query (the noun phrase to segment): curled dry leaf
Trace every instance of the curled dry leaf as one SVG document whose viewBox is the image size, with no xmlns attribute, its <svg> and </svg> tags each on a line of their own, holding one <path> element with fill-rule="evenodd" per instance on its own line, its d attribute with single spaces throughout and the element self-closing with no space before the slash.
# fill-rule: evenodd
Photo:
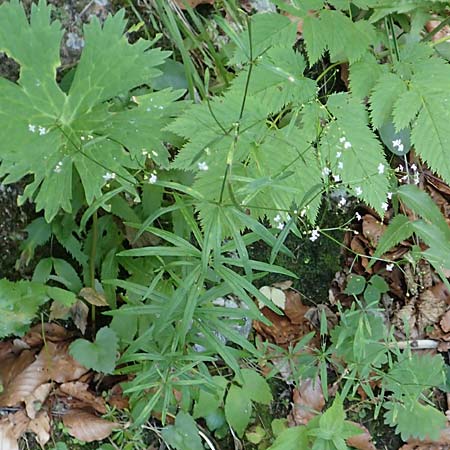
<svg viewBox="0 0 450 450">
<path fill-rule="evenodd" d="M 442 317 L 440 321 L 440 325 L 442 329 L 445 333 L 449 333 L 450 331 L 450 310 L 448 310 Z"/>
<path fill-rule="evenodd" d="M 19 450 L 18 439 L 14 435 L 11 425 L 7 418 L 3 418 L 0 422 L 0 450 Z"/>
<path fill-rule="evenodd" d="M 73 334 L 61 326 L 53 323 L 46 323 L 44 324 L 39 324 L 32 327 L 28 332 L 22 339 L 28 346 L 33 347 L 41 346 L 44 342 L 44 337 L 46 342 L 59 342 L 67 340 L 71 338 Z"/>
<path fill-rule="evenodd" d="M 380 239 L 386 228 L 386 227 L 383 223 L 379 221 L 372 215 L 367 214 L 363 216 L 362 229 L 363 236 L 367 238 L 371 244 L 372 247 L 376 247 Z"/>
<path fill-rule="evenodd" d="M 89 311 L 89 307 L 85 303 L 79 300 L 73 304 L 70 309 L 70 313 L 73 321 L 79 330 L 84 334 L 86 330 L 87 322 Z"/>
<path fill-rule="evenodd" d="M 42 405 L 47 398 L 51 391 L 52 387 L 52 383 L 46 383 L 41 385 L 31 394 L 24 399 L 25 407 L 27 414 L 31 419 L 35 419 L 41 409 Z"/>
<path fill-rule="evenodd" d="M 63 383 L 59 388 L 60 392 L 76 399 L 80 401 L 81 403 L 80 407 L 90 407 L 101 414 L 105 414 L 107 411 L 106 404 L 103 398 L 95 396 L 92 392 L 88 391 L 89 384 L 78 381 L 73 381 L 75 382 Z"/>
<path fill-rule="evenodd" d="M 111 422 L 96 416 L 93 414 L 83 410 L 73 410 L 63 416 L 63 422 L 71 436 L 83 442 L 90 442 L 99 441 L 107 438 L 111 434 L 113 430 L 120 428 L 119 424 Z"/>
<path fill-rule="evenodd" d="M 30 421 L 27 426 L 27 431 L 31 432 L 35 434 L 37 440 L 42 447 L 50 440 L 50 420 L 48 415 L 45 411 L 41 411 L 36 418 Z"/>
<path fill-rule="evenodd" d="M 79 296 L 85 300 L 87 302 L 92 305 L 101 307 L 105 306 L 109 306 L 107 301 L 104 295 L 103 295 L 92 288 L 88 287 L 85 287 L 80 290 Z"/>
<path fill-rule="evenodd" d="M 372 441 L 372 437 L 366 427 L 354 422 L 350 422 L 355 426 L 361 429 L 362 433 L 351 437 L 346 440 L 347 444 L 352 447 L 359 450 L 376 450 L 376 448 Z"/>
<path fill-rule="evenodd" d="M 325 404 L 320 378 L 316 377 L 314 380 L 309 378 L 302 381 L 297 389 L 294 389 L 293 396 L 293 409 L 291 415 L 295 425 L 306 425 L 313 417 L 321 412 Z"/>
<path fill-rule="evenodd" d="M 37 358 L 13 379 L 9 380 L 9 383 L 4 385 L 4 390 L 0 398 L 0 406 L 14 406 L 24 401 L 28 396 L 32 395 L 39 386 L 50 381 L 55 381 L 59 383 L 75 380 L 88 371 L 88 370 L 73 359 L 68 353 L 68 345 L 65 343 L 56 344 L 49 341 L 42 349 Z"/>
</svg>

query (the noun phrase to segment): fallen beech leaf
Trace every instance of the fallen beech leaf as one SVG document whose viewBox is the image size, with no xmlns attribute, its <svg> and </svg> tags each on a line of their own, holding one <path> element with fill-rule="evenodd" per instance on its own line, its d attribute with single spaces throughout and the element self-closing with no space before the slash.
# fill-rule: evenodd
<svg viewBox="0 0 450 450">
<path fill-rule="evenodd" d="M 298 389 L 294 389 L 293 396 L 293 406 L 292 415 L 295 425 L 305 425 L 314 417 L 321 412 L 325 404 L 320 378 L 317 376 L 315 380 L 310 379 L 306 379 L 300 383 Z"/>
<path fill-rule="evenodd" d="M 27 427 L 27 431 L 31 432 L 35 434 L 37 440 L 42 447 L 50 440 L 50 420 L 48 415 L 45 411 L 41 411 L 36 418 L 30 421 Z"/>
<path fill-rule="evenodd" d="M 363 432 L 362 434 L 356 435 L 349 438 L 346 441 L 348 445 L 355 448 L 359 450 L 376 450 L 376 448 L 372 441 L 372 437 L 366 427 L 354 422 L 350 422 L 354 425 L 362 430 Z"/>
<path fill-rule="evenodd" d="M 89 314 L 89 307 L 85 303 L 80 300 L 78 300 L 70 309 L 71 316 L 73 321 L 77 327 L 82 333 L 84 335 L 86 330 L 88 314 Z"/>
<path fill-rule="evenodd" d="M 34 347 L 42 345 L 44 341 L 44 336 L 46 342 L 59 342 L 70 339 L 73 333 L 70 332 L 63 327 L 59 325 L 52 323 L 46 323 L 44 324 L 39 324 L 32 327 L 28 332 L 22 339 L 23 341 L 31 347 Z"/>
<path fill-rule="evenodd" d="M 88 287 L 86 287 L 80 290 L 79 296 L 92 305 L 101 307 L 104 306 L 109 306 L 107 301 L 104 295 L 103 295 L 92 288 Z"/>
<path fill-rule="evenodd" d="M 363 218 L 362 227 L 362 231 L 364 236 L 368 239 L 372 246 L 376 248 L 379 241 L 386 228 L 384 224 L 371 215 L 367 214 Z"/>
<path fill-rule="evenodd" d="M 117 409 L 121 410 L 129 408 L 129 402 L 127 398 L 123 396 L 123 390 L 120 384 L 115 384 L 110 391 L 108 399 L 108 404 L 109 404 Z"/>
<path fill-rule="evenodd" d="M 52 388 L 52 383 L 46 383 L 41 385 L 31 394 L 24 399 L 27 414 L 31 419 L 35 419 L 41 409 L 42 405 L 48 396 Z"/>
<path fill-rule="evenodd" d="M 17 438 L 13 434 L 12 427 L 6 417 L 0 421 L 0 450 L 19 450 L 18 442 Z"/>
<path fill-rule="evenodd" d="M 450 332 L 450 310 L 448 310 L 442 317 L 440 321 L 440 325 L 443 331 L 446 333 Z"/>
<path fill-rule="evenodd" d="M 82 366 L 71 357 L 67 351 L 67 344 L 63 343 L 56 344 L 49 342 L 43 348 L 33 363 L 29 365 L 19 374 L 6 385 L 4 385 L 4 391 L 0 396 L 0 406 L 14 406 L 25 400 L 29 396 L 41 385 L 51 380 L 61 383 L 77 379 L 89 370 Z"/>
<path fill-rule="evenodd" d="M 293 324 L 297 325 L 305 323 L 305 315 L 309 308 L 302 303 L 299 293 L 292 290 L 285 291 L 286 297 L 286 301 L 284 309 L 285 314 Z"/>
<path fill-rule="evenodd" d="M 73 382 L 64 383 L 58 388 L 62 393 L 80 400 L 84 403 L 84 407 L 88 406 L 92 408 L 101 414 L 105 414 L 107 410 L 105 402 L 103 398 L 95 396 L 92 392 L 88 391 L 89 384 L 78 381 Z"/>
<path fill-rule="evenodd" d="M 2 384 L 5 391 L 7 385 L 13 380 L 15 380 L 18 375 L 31 364 L 32 364 L 35 359 L 35 351 L 23 350 L 18 356 L 13 353 L 9 354 L 7 357 L 0 359 L 0 381 Z"/>
<path fill-rule="evenodd" d="M 83 410 L 73 410 L 63 416 L 63 422 L 71 436 L 81 441 L 86 442 L 100 441 L 107 438 L 111 434 L 114 429 L 121 428 L 117 423 L 111 422 L 96 416 L 93 414 Z"/>
</svg>

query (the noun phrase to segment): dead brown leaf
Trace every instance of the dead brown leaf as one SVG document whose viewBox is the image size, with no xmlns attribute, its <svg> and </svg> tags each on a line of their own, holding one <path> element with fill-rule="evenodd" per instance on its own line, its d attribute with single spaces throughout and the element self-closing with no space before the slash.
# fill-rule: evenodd
<svg viewBox="0 0 450 450">
<path fill-rule="evenodd" d="M 51 391 L 52 387 L 52 383 L 46 383 L 41 385 L 31 394 L 24 399 L 27 416 L 34 420 L 41 409 L 44 402 L 47 398 Z"/>
<path fill-rule="evenodd" d="M 85 287 L 80 290 L 79 296 L 85 300 L 87 302 L 92 305 L 101 307 L 105 306 L 109 306 L 107 301 L 104 295 L 103 295 L 92 288 L 88 287 Z"/>
<path fill-rule="evenodd" d="M 80 407 L 90 407 L 101 414 L 105 414 L 107 411 L 106 404 L 103 398 L 95 395 L 88 390 L 89 384 L 78 381 L 73 381 L 75 382 L 63 383 L 59 388 L 60 392 L 65 394 L 81 401 Z"/>
<path fill-rule="evenodd" d="M 291 415 L 295 425 L 305 425 L 315 416 L 321 412 L 325 404 L 320 378 L 316 377 L 315 379 L 306 379 L 302 381 L 297 389 L 294 389 L 293 396 L 293 409 Z"/>
<path fill-rule="evenodd" d="M 360 424 L 354 422 L 350 422 L 360 429 L 361 429 L 362 433 L 358 435 L 353 436 L 347 439 L 347 444 L 350 446 L 355 448 L 359 450 L 376 450 L 376 448 L 372 441 L 372 437 L 366 427 L 365 427 Z"/>
<path fill-rule="evenodd" d="M 440 325 L 442 329 L 445 333 L 449 333 L 450 331 L 450 310 L 448 310 L 443 316 L 440 321 Z"/>
<path fill-rule="evenodd" d="M 70 308 L 70 313 L 73 321 L 79 330 L 84 334 L 85 334 L 89 312 L 89 307 L 85 303 L 79 300 Z"/>
<path fill-rule="evenodd" d="M 27 427 L 27 431 L 31 432 L 35 434 L 37 440 L 42 447 L 50 440 L 50 420 L 48 415 L 45 411 L 41 411 L 36 418 L 30 421 Z"/>
<path fill-rule="evenodd" d="M 376 247 L 379 241 L 386 228 L 386 226 L 372 215 L 366 214 L 362 220 L 362 230 L 363 236 L 367 238 L 373 248 L 377 248 Z"/>
<path fill-rule="evenodd" d="M 31 347 L 41 346 L 44 342 L 44 337 L 46 342 L 59 342 L 70 339 L 74 334 L 70 332 L 63 327 L 54 323 L 46 323 L 44 324 L 39 324 L 32 327 L 28 332 L 22 339 L 23 341 Z"/>
<path fill-rule="evenodd" d="M 41 351 L 35 360 L 13 379 L 10 379 L 8 383 L 4 385 L 4 390 L 0 397 L 0 406 L 14 406 L 24 401 L 28 396 L 32 395 L 39 386 L 52 380 L 61 383 L 69 381 L 76 380 L 88 370 L 73 359 L 68 353 L 68 344 L 48 342 L 46 346 Z"/>
<path fill-rule="evenodd" d="M 19 450 L 18 439 L 14 435 L 11 425 L 7 418 L 3 418 L 0 422 L 0 450 Z"/>
<path fill-rule="evenodd" d="M 117 423 L 111 422 L 96 416 L 89 412 L 82 410 L 73 410 L 63 416 L 63 423 L 67 428 L 70 435 L 83 442 L 90 442 L 99 441 L 107 438 L 111 434 L 114 429 L 121 428 Z"/>
</svg>

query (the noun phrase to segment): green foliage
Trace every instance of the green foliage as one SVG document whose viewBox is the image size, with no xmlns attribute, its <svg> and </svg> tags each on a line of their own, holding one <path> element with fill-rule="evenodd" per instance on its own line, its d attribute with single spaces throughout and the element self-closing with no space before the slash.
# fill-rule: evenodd
<svg viewBox="0 0 450 450">
<path fill-rule="evenodd" d="M 331 406 L 321 415 L 314 418 L 305 426 L 300 426 L 287 429 L 281 433 L 269 450 L 293 450 L 309 448 L 315 450 L 320 450 L 324 449 L 331 450 L 348 450 L 349 448 L 346 444 L 346 439 L 362 433 L 361 429 L 357 427 L 354 423 L 347 421 L 341 398 L 337 395 Z"/>
<path fill-rule="evenodd" d="M 117 356 L 116 356 L 118 344 L 117 336 L 113 330 L 107 327 L 103 327 L 97 332 L 95 342 L 92 343 L 84 339 L 78 339 L 71 344 L 69 349 L 72 356 L 78 361 L 86 367 L 106 374 L 113 373 L 115 367 Z"/>
<path fill-rule="evenodd" d="M 2 78 L 0 82 L 0 98 L 4 106 L 0 115 L 0 158 L 1 162 L 0 175 L 6 176 L 4 182 L 13 182 L 31 173 L 34 178 L 25 191 L 24 198 L 34 199 L 37 210 L 45 210 L 45 219 L 50 222 L 61 209 L 71 213 L 74 186 L 81 180 L 88 205 L 99 197 L 108 181 L 113 180 L 133 192 L 135 180 L 126 168 L 137 169 L 147 156 L 142 155 L 143 148 L 153 147 L 155 164 L 167 166 L 168 154 L 161 142 L 165 135 L 161 130 L 174 110 L 170 103 L 181 95 L 167 91 L 138 96 L 124 109 L 105 102 L 138 86 L 151 83 L 152 78 L 159 74 L 155 67 L 162 64 L 168 54 L 157 50 L 147 50 L 150 44 L 142 40 L 131 46 L 123 36 L 125 24 L 123 12 L 108 18 L 102 27 L 96 17 L 85 28 L 85 46 L 68 94 L 64 93 L 55 81 L 56 69 L 60 64 L 59 51 L 62 34 L 59 23 L 50 19 L 51 8 L 43 0 L 33 5 L 29 22 L 22 7 L 17 0 L 1 4 L 0 10 L 0 49 L 20 64 L 20 77 L 17 85 Z M 32 157 L 28 151 L 33 148 Z M 7 144 L 13 140 L 14 146 Z"/>
<path fill-rule="evenodd" d="M 423 404 L 426 398 L 424 394 L 431 388 L 441 386 L 445 381 L 444 361 L 440 355 L 427 355 L 409 354 L 405 352 L 394 367 L 386 374 L 383 380 L 383 387 L 392 394 L 391 400 L 383 405 L 388 410 L 385 414 L 385 422 L 396 427 L 396 432 L 401 434 L 403 440 L 411 438 L 425 439 L 428 435 L 431 439 L 438 439 L 440 432 L 445 426 L 446 418 L 444 414 L 429 404 Z"/>
<path fill-rule="evenodd" d="M 180 410 L 175 419 L 175 424 L 166 427 L 161 431 L 163 439 L 172 447 L 178 450 L 184 450 L 188 449 L 193 450 L 203 450 L 203 446 L 194 419 L 188 414 Z"/>
<path fill-rule="evenodd" d="M 49 296 L 46 287 L 39 283 L 24 281 L 14 283 L 2 278 L 0 281 L 0 337 L 5 337 L 12 334 L 17 335 L 21 335 L 25 333 L 36 314 L 39 307 L 49 300 Z"/>
</svg>

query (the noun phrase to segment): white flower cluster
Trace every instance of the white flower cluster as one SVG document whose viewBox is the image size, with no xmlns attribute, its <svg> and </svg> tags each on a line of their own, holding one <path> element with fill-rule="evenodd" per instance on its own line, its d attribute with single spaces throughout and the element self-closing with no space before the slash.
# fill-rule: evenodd
<svg viewBox="0 0 450 450">
<path fill-rule="evenodd" d="M 106 181 L 114 180 L 116 177 L 116 173 L 112 172 L 107 172 L 103 175 L 103 179 Z"/>
<path fill-rule="evenodd" d="M 402 143 L 401 139 L 397 139 L 392 141 L 392 146 L 395 148 L 397 148 L 397 150 L 399 153 L 403 153 L 404 149 L 404 145 Z"/>
<path fill-rule="evenodd" d="M 33 133 L 35 133 L 37 130 L 39 134 L 40 136 L 47 134 L 49 130 L 46 128 L 39 125 L 28 124 L 28 130 Z"/>
</svg>

